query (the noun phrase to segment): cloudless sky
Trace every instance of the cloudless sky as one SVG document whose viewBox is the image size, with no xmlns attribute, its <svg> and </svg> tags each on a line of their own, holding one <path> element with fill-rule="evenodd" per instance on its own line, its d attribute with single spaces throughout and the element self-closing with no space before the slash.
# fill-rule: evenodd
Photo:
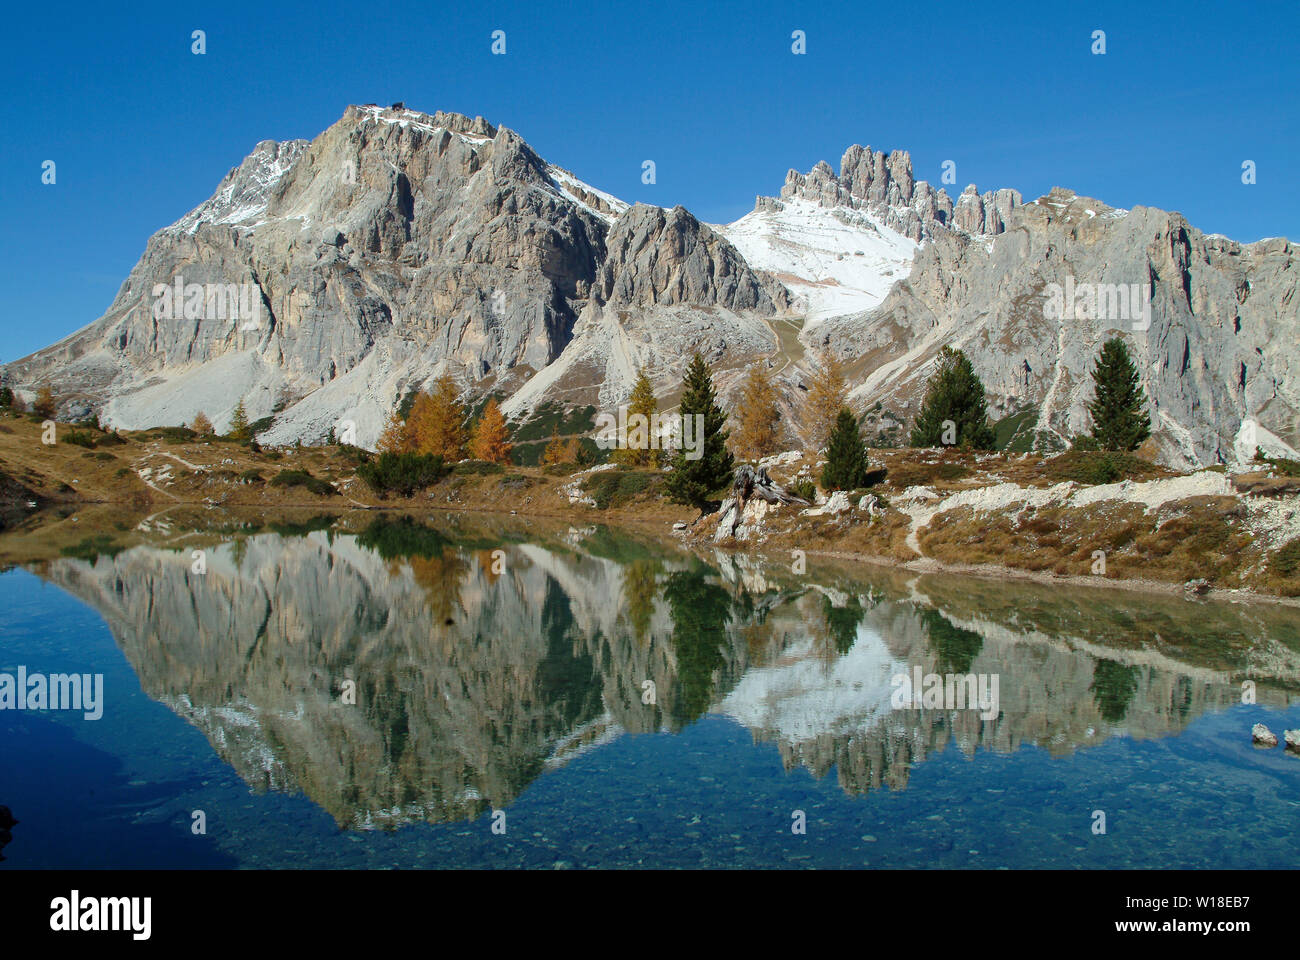
<svg viewBox="0 0 1300 960">
<path fill-rule="evenodd" d="M 152 234 L 202 202 L 260 139 L 315 138 L 352 103 L 404 101 L 411 109 L 457 111 L 516 129 L 543 158 L 628 201 L 684 205 L 706 222 L 728 222 L 750 211 L 757 194 L 777 195 L 789 167 L 804 171 L 823 158 L 835 168 L 850 143 L 911 151 L 916 176 L 939 186 L 944 160 L 956 162 L 957 186 L 1014 187 L 1030 200 L 1059 184 L 1118 207 L 1149 205 L 1180 211 L 1197 227 L 1247 242 L 1274 235 L 1299 239 L 1300 2 L 903 3 L 661 2 L 382 3 L 144 2 L 10 5 L 0 35 L 0 69 L 7 106 L 0 136 L 1 361 L 25 356 L 102 315 Z M 190 53 L 194 29 L 206 30 L 206 55 Z M 491 33 L 506 30 L 506 55 L 491 54 Z M 642 161 L 656 161 L 657 183 L 641 184 Z M 1091 54 L 1093 30 L 1105 30 L 1106 55 Z M 793 30 L 806 32 L 806 55 L 791 53 Z M 1256 162 L 1256 185 L 1241 184 L 1244 160 Z M 40 182 L 45 160 L 58 164 L 55 185 Z"/>
</svg>

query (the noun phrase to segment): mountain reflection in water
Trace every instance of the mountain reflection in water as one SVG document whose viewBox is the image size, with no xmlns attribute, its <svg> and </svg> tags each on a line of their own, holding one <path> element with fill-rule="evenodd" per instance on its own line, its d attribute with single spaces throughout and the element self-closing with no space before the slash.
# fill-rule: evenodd
<svg viewBox="0 0 1300 960">
<path fill-rule="evenodd" d="M 508 805 L 545 772 L 625 735 L 681 731 L 707 713 L 726 715 L 778 749 L 786 767 L 835 777 L 848 794 L 906 787 L 913 765 L 954 743 L 964 752 L 1008 753 L 1030 743 L 1059 756 L 1123 735 L 1138 739 L 1175 735 L 1199 715 L 1241 703 L 1242 681 L 1252 679 L 1260 705 L 1286 706 L 1300 689 L 1300 634 L 1293 611 L 1269 606 L 1192 605 L 1178 598 L 906 574 L 875 568 L 825 566 L 796 577 L 778 565 L 720 552 L 707 558 L 598 527 L 550 534 L 448 517 L 419 520 L 384 516 L 362 528 L 258 533 L 206 548 L 206 572 L 194 573 L 190 549 L 136 546 L 111 555 L 45 561 L 32 568 L 91 606 L 104 618 L 147 693 L 200 729 L 219 756 L 255 789 L 302 793 L 345 827 L 368 828 L 465 820 Z M 920 672 L 997 675 L 1000 713 L 985 720 L 978 710 L 895 709 L 893 676 Z"/>
</svg>

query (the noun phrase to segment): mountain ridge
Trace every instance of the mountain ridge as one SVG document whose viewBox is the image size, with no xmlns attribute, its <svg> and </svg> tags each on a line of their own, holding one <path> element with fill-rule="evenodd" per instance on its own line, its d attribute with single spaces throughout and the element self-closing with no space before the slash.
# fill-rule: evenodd
<svg viewBox="0 0 1300 960">
<path fill-rule="evenodd" d="M 1296 330 L 1295 247 L 1286 238 L 1243 244 L 1199 232 L 1178 213 L 1119 210 L 1061 189 L 1026 203 L 1017 191 L 967 188 L 955 198 L 914 177 L 909 153 L 851 145 L 837 173 L 823 161 L 806 174 L 789 171 L 778 197 L 758 197 L 752 213 L 729 225 L 705 225 L 683 208 L 628 204 L 542 158 L 514 131 L 474 116 L 355 104 L 313 141 L 261 141 L 202 204 L 154 235 L 104 316 L 49 347 L 0 367 L 0 376 L 23 396 L 49 383 L 71 413 L 97 412 L 108 424 L 127 428 L 188 421 L 201 409 L 221 428 L 242 398 L 251 416 L 277 418 L 260 439 L 269 444 L 321 440 L 351 420 L 359 443 L 370 447 L 399 396 L 448 371 L 473 395 L 497 392 L 508 415 L 523 418 L 545 402 L 612 407 L 625 398 L 638 369 L 647 369 L 660 395 L 669 396 L 685 360 L 698 349 L 717 368 L 721 393 L 729 397 L 746 365 L 766 360 L 782 392 L 790 443 L 803 439 L 792 420 L 798 396 L 823 351 L 849 360 L 855 407 L 886 406 L 896 423 L 907 420 L 939 345 L 965 343 L 1000 415 L 1038 409 L 1034 437 L 1051 447 L 1082 430 L 1086 366 L 1107 321 L 1075 316 L 1052 322 L 1041 313 L 1049 282 L 1147 284 L 1151 293 L 1153 339 L 1122 329 L 1140 354 L 1163 460 L 1188 465 L 1237 457 L 1244 424 L 1279 451 L 1300 445 L 1300 365 L 1288 359 L 1285 345 Z M 254 327 L 207 315 L 157 318 L 151 292 L 179 276 L 188 284 L 250 285 L 265 322 Z"/>
</svg>

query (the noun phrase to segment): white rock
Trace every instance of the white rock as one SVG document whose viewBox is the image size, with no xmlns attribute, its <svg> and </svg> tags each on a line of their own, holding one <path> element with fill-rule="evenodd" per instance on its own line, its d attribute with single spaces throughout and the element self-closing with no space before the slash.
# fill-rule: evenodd
<svg viewBox="0 0 1300 960">
<path fill-rule="evenodd" d="M 1278 738 L 1263 723 L 1256 723 L 1252 729 L 1252 738 L 1255 743 L 1260 745 L 1272 747 L 1278 745 Z"/>
</svg>

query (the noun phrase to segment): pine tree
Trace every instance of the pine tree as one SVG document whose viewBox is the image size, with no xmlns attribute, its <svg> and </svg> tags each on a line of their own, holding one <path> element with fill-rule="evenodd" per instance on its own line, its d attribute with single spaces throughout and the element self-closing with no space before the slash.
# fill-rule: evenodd
<svg viewBox="0 0 1300 960">
<path fill-rule="evenodd" d="M 377 450 L 381 453 L 407 453 L 415 451 L 414 441 L 407 423 L 402 417 L 399 410 L 395 409 L 390 415 L 380 436 L 377 443 Z"/>
<path fill-rule="evenodd" d="M 817 373 L 811 380 L 806 403 L 806 426 L 815 451 L 821 451 L 826 446 L 840 410 L 844 408 L 847 398 L 847 387 L 842 364 L 833 354 L 827 353 L 823 357 Z"/>
<path fill-rule="evenodd" d="M 447 462 L 457 462 L 464 459 L 467 442 L 466 412 L 459 400 L 459 391 L 449 374 L 436 380 L 433 393 L 420 392 L 411 407 L 407 422 L 418 452 L 442 456 Z"/>
<path fill-rule="evenodd" d="M 490 398 L 481 415 L 475 429 L 471 445 L 473 456 L 477 459 L 494 463 L 511 464 L 512 446 L 508 440 L 508 427 L 495 398 Z"/>
<path fill-rule="evenodd" d="M 841 408 L 827 444 L 827 461 L 822 470 L 822 487 L 827 490 L 852 490 L 865 486 L 867 481 L 868 461 L 866 449 L 860 435 L 858 421 L 848 408 Z"/>
<path fill-rule="evenodd" d="M 627 417 L 630 424 L 633 416 L 640 414 L 646 417 L 648 429 L 653 429 L 657 407 L 657 403 L 652 384 L 644 372 L 640 372 L 634 385 L 627 407 Z M 616 450 L 611 455 L 612 461 L 630 466 L 658 466 L 660 451 L 651 447 L 649 441 L 652 439 L 647 431 L 645 447 L 629 445 Z"/>
<path fill-rule="evenodd" d="M 914 447 L 927 447 L 951 445 L 982 450 L 993 450 L 995 440 L 993 432 L 988 423 L 985 390 L 966 355 L 959 350 L 946 346 L 940 352 L 936 371 L 930 379 L 920 412 L 911 432 L 910 444 Z"/>
<path fill-rule="evenodd" d="M 776 452 L 779 442 L 777 427 L 780 417 L 776 390 L 767 371 L 765 363 L 760 361 L 750 367 L 742 384 L 739 408 L 736 413 L 737 427 L 731 438 L 734 450 L 742 459 L 756 460 Z"/>
<path fill-rule="evenodd" d="M 14 394 L 10 387 L 0 387 L 0 408 L 7 409 L 12 408 L 14 400 Z"/>
<path fill-rule="evenodd" d="M 199 411 L 193 419 L 190 429 L 200 436 L 206 436 L 212 434 L 213 430 L 213 425 L 203 411 Z"/>
<path fill-rule="evenodd" d="M 232 415 L 228 432 L 229 436 L 235 440 L 242 442 L 250 439 L 250 424 L 242 397 L 238 402 Z"/>
<path fill-rule="evenodd" d="M 1136 449 L 1150 434 L 1150 419 L 1145 409 L 1147 400 L 1138 372 L 1130 357 L 1122 339 L 1115 337 L 1106 341 L 1101 348 L 1092 376 L 1095 388 L 1093 400 L 1087 406 L 1093 420 L 1092 437 L 1102 449 L 1110 451 L 1130 451 Z"/>
<path fill-rule="evenodd" d="M 684 380 L 684 389 L 679 407 L 683 422 L 683 436 L 687 429 L 685 417 L 703 416 L 702 438 L 698 433 L 692 437 L 694 451 L 688 449 L 684 442 L 680 444 L 672 459 L 672 470 L 666 480 L 666 493 L 675 502 L 706 508 L 711 494 L 726 487 L 731 483 L 735 459 L 726 448 L 728 433 L 725 428 L 727 416 L 717 404 L 710 371 L 698 352 L 690 362 Z M 695 422 L 692 418 L 690 429 L 695 430 Z M 697 459 L 691 459 L 695 452 L 700 453 Z"/>
</svg>

